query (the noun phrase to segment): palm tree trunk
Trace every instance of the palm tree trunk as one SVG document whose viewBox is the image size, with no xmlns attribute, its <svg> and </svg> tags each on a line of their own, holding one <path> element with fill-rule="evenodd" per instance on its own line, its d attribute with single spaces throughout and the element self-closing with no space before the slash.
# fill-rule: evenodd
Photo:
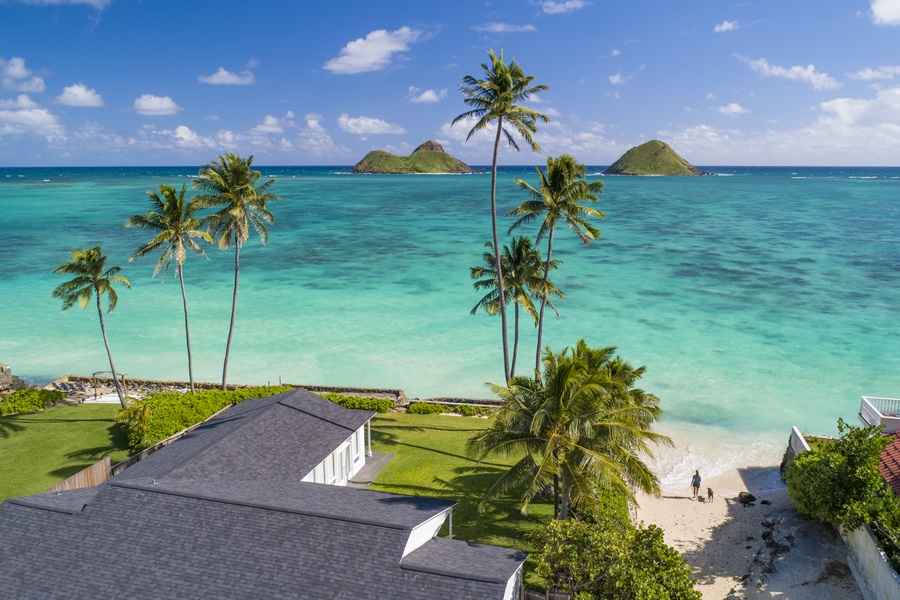
<svg viewBox="0 0 900 600">
<path fill-rule="evenodd" d="M 519 336 L 519 307 L 518 303 L 515 303 L 514 308 L 514 341 L 513 348 L 510 371 L 510 379 L 515 378 L 515 373 Z"/>
<path fill-rule="evenodd" d="M 227 391 L 227 368 L 235 321 L 238 290 L 239 270 L 239 260 L 240 244 L 235 236 L 235 273 L 232 308 L 230 324 L 224 360 L 222 380 L 222 389 Z"/>
<path fill-rule="evenodd" d="M 497 276 L 500 312 L 501 320 L 505 383 L 509 382 L 511 378 L 508 344 L 506 305 L 504 292 L 497 224 L 497 213 L 496 192 L 498 152 L 502 129 L 502 115 L 498 120 L 497 130 L 493 152 L 491 186 L 491 210 L 493 247 L 495 258 L 495 265 Z"/>
<path fill-rule="evenodd" d="M 127 403 L 124 391 L 119 380 L 118 376 L 111 353 L 105 328 L 99 290 L 95 287 L 97 306 L 101 330 L 110 366 L 115 390 L 118 396 L 123 409 L 127 408 Z"/>
<path fill-rule="evenodd" d="M 555 231 L 555 227 L 551 227 L 548 239 L 548 247 L 544 273 L 544 284 L 542 292 L 541 308 L 539 313 L 536 354 L 535 369 L 535 374 L 536 380 L 539 379 L 542 343 L 542 334 L 545 310 L 548 300 L 549 270 L 551 262 L 553 238 Z"/>
<path fill-rule="evenodd" d="M 562 488 L 560 491 L 560 506 L 558 518 L 560 520 L 564 520 L 568 518 L 568 491 L 567 486 L 565 482 L 562 483 Z"/>
<path fill-rule="evenodd" d="M 189 331 L 188 306 L 183 276 L 183 265 L 179 264 L 178 269 L 180 283 L 183 301 L 186 341 L 188 364 L 190 388 L 192 394 L 195 393 L 195 388 L 192 367 L 192 356 Z"/>
<path fill-rule="evenodd" d="M 554 492 L 554 519 L 559 519 L 560 507 L 560 500 L 559 479 L 559 475 L 554 475 L 554 482 L 553 486 Z"/>
</svg>

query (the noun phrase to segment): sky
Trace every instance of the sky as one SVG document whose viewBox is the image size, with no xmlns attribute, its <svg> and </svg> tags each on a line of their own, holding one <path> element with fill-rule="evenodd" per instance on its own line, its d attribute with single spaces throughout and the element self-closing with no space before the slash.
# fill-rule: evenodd
<svg viewBox="0 0 900 600">
<path fill-rule="evenodd" d="M 255 165 L 353 165 L 374 148 L 406 156 L 427 139 L 439 141 L 449 153 L 472 165 L 490 165 L 493 136 L 488 132 L 466 139 L 472 123 L 450 123 L 467 110 L 458 86 L 465 74 L 480 78 L 490 49 L 518 62 L 526 74 L 550 88 L 532 97 L 526 105 L 550 117 L 534 136 L 542 151 L 501 149 L 500 164 L 536 165 L 565 152 L 587 165 L 609 165 L 630 147 L 659 138 L 695 165 L 900 166 L 900 0 L 508 0 L 437 2 L 422 0 L 306 0 L 0 0 L 0 166 L 185 166 L 206 164 L 225 152 L 253 156 Z"/>
</svg>

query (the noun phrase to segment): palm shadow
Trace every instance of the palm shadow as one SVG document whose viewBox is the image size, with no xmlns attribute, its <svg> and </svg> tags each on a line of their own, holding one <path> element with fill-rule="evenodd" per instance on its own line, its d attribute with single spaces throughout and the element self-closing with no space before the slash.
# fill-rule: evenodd
<svg viewBox="0 0 900 600">
<path fill-rule="evenodd" d="M 12 434 L 25 430 L 24 426 L 18 423 L 15 415 L 6 416 L 0 417 L 0 438 L 9 438 Z"/>
</svg>

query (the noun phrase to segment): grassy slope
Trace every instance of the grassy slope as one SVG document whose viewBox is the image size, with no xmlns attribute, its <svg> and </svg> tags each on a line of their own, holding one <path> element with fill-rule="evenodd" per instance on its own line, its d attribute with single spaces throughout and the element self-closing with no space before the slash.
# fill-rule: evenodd
<svg viewBox="0 0 900 600">
<path fill-rule="evenodd" d="M 82 404 L 82 405 L 54 407 L 41 412 L 0 417 L 0 502 L 5 498 L 39 493 L 108 455 L 114 464 L 128 458 L 127 441 L 115 421 L 115 415 L 119 408 L 118 404 Z"/>
<path fill-rule="evenodd" d="M 418 150 L 409 156 L 402 157 L 382 151 L 372 151 L 353 169 L 362 172 L 387 173 L 462 173 L 469 172 L 468 166 L 446 153 L 427 150 Z"/>
<path fill-rule="evenodd" d="M 628 175 L 694 175 L 699 174 L 698 170 L 681 157 L 667 145 L 657 140 L 653 140 L 629 150 L 617 161 L 607 169 L 607 173 L 612 173 Z"/>
<path fill-rule="evenodd" d="M 453 513 L 453 538 L 482 543 L 529 550 L 522 538 L 538 524 L 549 521 L 553 515 L 552 497 L 541 498 L 530 507 L 528 516 L 521 516 L 519 503 L 508 495 L 491 502 L 485 514 L 478 514 L 477 506 L 486 491 L 513 461 L 492 459 L 479 463 L 466 457 L 465 446 L 467 439 L 491 423 L 488 419 L 434 415 L 416 415 L 391 413 L 374 417 L 372 431 L 374 451 L 392 453 L 396 455 L 370 488 L 388 492 L 438 497 L 458 501 Z M 526 564 L 526 584 L 539 587 L 543 584 L 531 573 L 530 564 Z"/>
</svg>

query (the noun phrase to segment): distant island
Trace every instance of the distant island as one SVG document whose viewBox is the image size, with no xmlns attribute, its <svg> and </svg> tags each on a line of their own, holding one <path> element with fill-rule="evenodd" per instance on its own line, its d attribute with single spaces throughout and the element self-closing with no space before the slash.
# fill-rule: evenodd
<svg viewBox="0 0 900 600">
<path fill-rule="evenodd" d="M 670 146 L 659 140 L 652 140 L 629 150 L 603 172 L 608 175 L 664 175 L 671 176 L 700 175 L 704 174 L 676 153 Z"/>
<path fill-rule="evenodd" d="M 392 174 L 473 173 L 469 166 L 448 154 L 437 141 L 428 141 L 420 145 L 410 156 L 399 156 L 380 150 L 371 151 L 359 162 L 352 169 L 351 173 L 382 174 Z"/>
</svg>

